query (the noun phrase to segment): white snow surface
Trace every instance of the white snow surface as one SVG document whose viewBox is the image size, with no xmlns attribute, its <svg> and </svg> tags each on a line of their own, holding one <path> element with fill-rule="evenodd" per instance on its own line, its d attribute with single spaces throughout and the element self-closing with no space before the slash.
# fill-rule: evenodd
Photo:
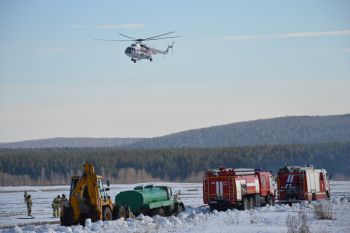
<svg viewBox="0 0 350 233">
<path fill-rule="evenodd" d="M 86 220 L 85 226 L 80 225 L 68 227 L 63 227 L 58 224 L 59 219 L 52 217 L 51 203 L 54 197 L 63 193 L 68 194 L 70 186 L 38 186 L 0 187 L 0 233 L 22 233 L 47 232 L 51 233 L 60 232 L 64 233 L 109 232 L 136 232 L 140 233 L 161 232 L 218 232 L 222 233 L 247 232 L 287 232 L 287 218 L 293 216 L 297 217 L 301 210 L 307 214 L 307 224 L 312 232 L 350 232 L 350 181 L 337 182 L 333 181 L 331 185 L 332 191 L 331 201 L 321 201 L 332 204 L 333 220 L 317 220 L 313 208 L 321 202 L 293 204 L 293 206 L 278 204 L 274 206 L 266 206 L 244 211 L 234 210 L 229 210 L 225 212 L 210 212 L 207 206 L 203 205 L 202 196 L 202 184 L 180 183 L 155 183 L 155 185 L 167 185 L 172 187 L 174 193 L 180 191 L 182 200 L 186 207 L 185 211 L 177 216 L 165 217 L 156 216 L 150 217 L 141 215 L 133 219 L 120 219 L 112 221 L 100 221 L 92 223 L 90 219 Z M 33 203 L 33 208 L 32 212 L 35 218 L 27 219 L 23 195 L 25 189 L 32 195 Z M 133 184 L 131 185 L 112 185 L 109 193 L 112 198 L 120 191 L 131 189 L 137 185 L 146 185 L 144 184 Z"/>
</svg>

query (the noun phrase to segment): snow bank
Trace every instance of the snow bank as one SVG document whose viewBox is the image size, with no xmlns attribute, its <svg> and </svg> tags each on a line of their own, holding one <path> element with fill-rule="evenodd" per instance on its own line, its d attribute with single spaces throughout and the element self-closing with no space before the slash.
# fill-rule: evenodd
<svg viewBox="0 0 350 233">
<path fill-rule="evenodd" d="M 312 208 L 315 203 L 309 204 L 297 204 L 290 207 L 289 205 L 269 206 L 254 209 L 247 211 L 229 210 L 225 212 L 220 212 L 216 211 L 210 212 L 208 208 L 202 207 L 195 208 L 191 207 L 187 208 L 186 211 L 177 216 L 163 217 L 157 215 L 152 218 L 148 216 L 140 215 L 133 219 L 126 220 L 122 218 L 114 221 L 104 221 L 93 222 L 89 219 L 86 220 L 84 227 L 80 225 L 68 227 L 59 226 L 58 224 L 49 224 L 38 226 L 30 225 L 23 227 L 16 226 L 11 228 L 0 230 L 1 233 L 41 233 L 45 232 L 52 233 L 85 233 L 98 232 L 102 233 L 117 232 L 138 232 L 142 233 L 157 232 L 220 232 L 224 233 L 239 232 L 287 232 L 286 224 L 286 220 L 289 215 L 296 215 L 301 211 L 306 212 L 309 226 L 313 232 L 323 231 L 330 232 L 349 232 L 350 228 L 349 219 L 350 206 L 347 200 L 341 202 L 339 198 L 335 198 L 337 204 L 333 204 L 333 207 L 338 210 L 342 206 L 341 216 L 337 215 L 336 219 L 329 221 L 322 221 L 318 220 L 314 217 Z"/>
<path fill-rule="evenodd" d="M 216 211 L 210 212 L 208 206 L 202 206 L 200 183 L 196 187 L 198 188 L 190 188 L 186 185 L 176 184 L 175 188 L 182 191 L 184 204 L 191 203 L 186 206 L 186 210 L 177 216 L 164 217 L 158 216 L 151 217 L 142 215 L 142 214 L 133 219 L 121 219 L 103 222 L 104 221 L 93 222 L 89 219 L 87 219 L 84 226 L 79 225 L 68 227 L 61 226 L 57 224 L 36 225 L 29 225 L 21 227 L 16 226 L 4 229 L 0 229 L 0 233 L 37 233 L 41 232 L 58 233 L 86 233 L 97 232 L 101 233 L 124 232 L 128 233 L 175 232 L 192 232 L 196 233 L 217 232 L 223 233 L 246 232 L 264 232 L 268 233 L 287 232 L 287 217 L 292 216 L 297 217 L 302 212 L 306 214 L 307 223 L 312 232 L 335 232 L 350 233 L 350 191 L 349 193 L 350 182 L 335 187 L 331 201 L 327 201 L 332 205 L 333 216 L 333 220 L 319 220 L 315 217 L 314 210 L 314 206 L 321 203 L 305 203 L 295 204 L 292 206 L 286 205 L 266 206 L 247 211 L 229 210 L 225 212 L 220 212 Z"/>
</svg>

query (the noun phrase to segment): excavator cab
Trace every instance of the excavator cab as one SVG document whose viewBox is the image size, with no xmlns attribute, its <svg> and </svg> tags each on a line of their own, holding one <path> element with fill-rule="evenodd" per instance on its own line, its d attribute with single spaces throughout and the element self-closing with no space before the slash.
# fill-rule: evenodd
<svg viewBox="0 0 350 233">
<path fill-rule="evenodd" d="M 99 194 L 99 198 L 104 199 L 102 200 L 106 201 L 111 197 L 108 194 L 109 189 L 110 191 L 109 184 L 110 186 L 109 181 L 110 180 L 106 180 L 106 183 L 102 182 L 105 181 L 102 177 L 98 176 L 97 177 L 98 188 Z M 105 189 L 105 183 L 107 187 Z"/>
</svg>

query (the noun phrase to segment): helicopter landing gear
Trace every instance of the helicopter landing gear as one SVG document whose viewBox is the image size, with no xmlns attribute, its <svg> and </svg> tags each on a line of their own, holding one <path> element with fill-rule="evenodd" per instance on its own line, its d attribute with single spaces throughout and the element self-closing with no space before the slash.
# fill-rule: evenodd
<svg viewBox="0 0 350 233">
<path fill-rule="evenodd" d="M 149 58 L 149 59 L 151 63 L 153 59 L 151 58 Z"/>
<path fill-rule="evenodd" d="M 132 58 L 131 61 L 134 61 L 132 62 L 136 63 L 136 59 Z"/>
</svg>

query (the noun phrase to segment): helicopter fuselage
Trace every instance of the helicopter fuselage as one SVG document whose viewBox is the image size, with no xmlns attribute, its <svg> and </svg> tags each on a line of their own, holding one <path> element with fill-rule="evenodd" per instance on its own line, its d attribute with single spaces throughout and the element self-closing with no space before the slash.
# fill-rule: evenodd
<svg viewBox="0 0 350 233">
<path fill-rule="evenodd" d="M 144 44 L 140 43 L 136 43 L 129 46 L 127 47 L 125 51 L 125 54 L 130 57 L 131 57 L 131 60 L 135 62 L 136 60 L 145 59 L 152 61 L 152 55 L 160 53 L 162 53 L 164 52 L 153 48 L 151 48 L 149 47 Z"/>
</svg>

